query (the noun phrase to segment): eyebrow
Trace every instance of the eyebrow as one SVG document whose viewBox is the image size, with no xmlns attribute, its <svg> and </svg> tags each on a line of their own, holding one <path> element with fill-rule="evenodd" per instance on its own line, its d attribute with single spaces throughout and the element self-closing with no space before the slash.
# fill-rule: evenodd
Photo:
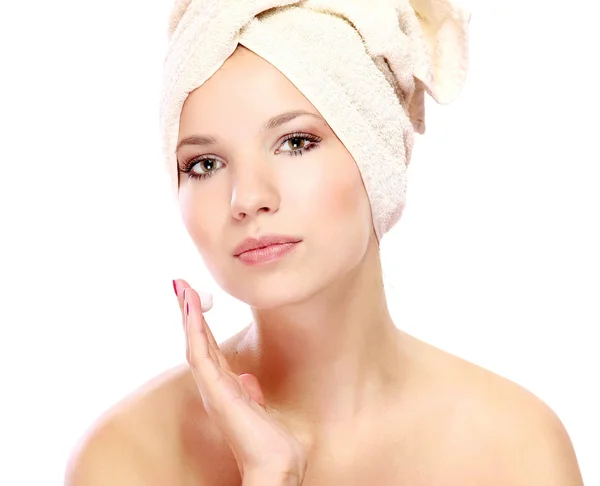
<svg viewBox="0 0 600 486">
<path fill-rule="evenodd" d="M 314 113 L 302 110 L 297 110 L 293 111 L 287 112 L 275 116 L 269 119 L 260 131 L 262 132 L 274 129 L 300 116 L 308 115 L 314 117 L 323 122 L 326 122 L 321 116 Z M 175 152 L 178 152 L 180 148 L 186 145 L 194 145 L 199 146 L 206 145 L 217 144 L 216 138 L 212 136 L 202 135 L 192 135 L 194 136 L 187 137 L 181 140 L 178 144 Z"/>
</svg>

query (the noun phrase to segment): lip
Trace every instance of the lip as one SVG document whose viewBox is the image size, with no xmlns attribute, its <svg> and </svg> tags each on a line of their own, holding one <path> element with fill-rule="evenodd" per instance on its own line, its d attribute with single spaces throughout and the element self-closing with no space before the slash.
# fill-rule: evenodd
<svg viewBox="0 0 600 486">
<path fill-rule="evenodd" d="M 246 265 L 253 266 L 261 265 L 274 262 L 282 258 L 289 253 L 291 253 L 301 242 L 291 243 L 276 244 L 265 247 L 244 252 L 237 256 L 237 259 Z"/>
<path fill-rule="evenodd" d="M 247 238 L 235 248 L 233 254 L 237 257 L 246 252 L 262 249 L 275 245 L 284 245 L 292 243 L 297 243 L 301 241 L 301 238 L 291 236 L 275 235 L 264 235 L 257 238 Z M 287 245 L 291 247 L 296 245 Z"/>
</svg>

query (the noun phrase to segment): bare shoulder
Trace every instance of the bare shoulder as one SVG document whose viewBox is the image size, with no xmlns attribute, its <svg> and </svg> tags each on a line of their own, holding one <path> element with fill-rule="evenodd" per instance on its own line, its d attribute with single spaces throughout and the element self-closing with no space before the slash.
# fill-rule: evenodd
<svg viewBox="0 0 600 486">
<path fill-rule="evenodd" d="M 461 478 L 464 484 L 503 484 L 535 486 L 583 486 L 575 453 L 569 436 L 559 417 L 547 404 L 520 385 L 467 361 L 422 343 L 418 345 L 424 357 L 422 368 L 428 376 L 426 382 L 430 384 L 430 397 L 437 401 L 440 420 L 438 424 L 442 447 L 451 451 L 455 464 L 462 463 L 470 477 Z"/>
<path fill-rule="evenodd" d="M 113 406 L 92 424 L 72 451 L 65 475 L 65 486 L 162 486 L 166 484 L 177 484 L 181 486 L 208 484 L 235 484 L 239 477 L 237 465 L 229 447 L 221 433 L 208 418 L 195 381 L 187 363 L 183 363 L 160 374 L 147 382 Z M 242 333 L 238 333 L 219 345 L 228 358 L 234 361 L 236 344 Z"/>
<path fill-rule="evenodd" d="M 149 381 L 109 409 L 90 426 L 73 449 L 66 471 L 65 482 L 66 486 L 104 486 L 108 485 L 149 486 L 162 484 L 185 483 L 174 481 L 173 475 L 177 473 L 179 460 L 176 456 L 180 442 L 178 423 L 181 407 L 185 407 L 187 392 L 189 367 L 179 366 L 162 373 Z"/>
</svg>

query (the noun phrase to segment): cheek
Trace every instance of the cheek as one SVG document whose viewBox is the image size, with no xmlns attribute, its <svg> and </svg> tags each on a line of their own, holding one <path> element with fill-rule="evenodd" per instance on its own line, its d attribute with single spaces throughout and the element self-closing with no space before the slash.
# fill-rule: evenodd
<svg viewBox="0 0 600 486">
<path fill-rule="evenodd" d="M 311 182 L 310 200 L 311 214 L 315 221 L 328 226 L 332 230 L 337 227 L 342 231 L 354 230 L 361 231 L 370 221 L 370 207 L 358 168 L 352 157 L 346 151 L 340 150 L 330 156 L 327 161 L 321 163 Z"/>
<path fill-rule="evenodd" d="M 191 188 L 185 188 L 180 191 L 179 200 L 180 211 L 184 225 L 194 244 L 203 256 L 213 253 L 215 244 L 218 239 L 219 216 L 217 212 L 218 207 L 214 204 L 208 205 L 202 201 L 210 200 L 210 195 L 206 194 L 200 195 Z"/>
<path fill-rule="evenodd" d="M 336 220 L 346 220 L 350 219 L 355 220 L 359 218 L 363 215 L 361 210 L 364 205 L 363 197 L 364 195 L 360 177 L 352 173 L 348 174 L 347 170 L 345 176 L 339 176 L 331 178 L 328 184 L 323 189 L 323 200 L 326 210 L 330 217 Z"/>
<path fill-rule="evenodd" d="M 208 205 L 203 202 L 210 199 L 206 193 L 200 197 L 192 191 L 181 191 L 179 201 L 183 223 L 207 270 L 221 287 L 226 288 L 227 279 L 226 272 L 227 265 L 223 262 L 224 254 L 223 244 L 225 240 L 221 237 L 224 219 L 221 213 L 223 205 L 213 204 Z"/>
</svg>

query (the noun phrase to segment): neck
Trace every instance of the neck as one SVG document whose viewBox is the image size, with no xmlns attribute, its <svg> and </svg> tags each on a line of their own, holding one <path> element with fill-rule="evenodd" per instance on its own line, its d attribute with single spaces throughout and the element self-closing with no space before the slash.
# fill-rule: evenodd
<svg viewBox="0 0 600 486">
<path fill-rule="evenodd" d="M 240 354 L 245 356 L 245 371 L 254 374 L 259 380 L 267 405 L 285 425 L 302 435 L 315 437 L 316 431 L 349 423 L 355 419 L 362 410 L 377 408 L 398 389 L 402 373 L 399 333 L 389 314 L 382 281 L 379 253 L 376 247 L 369 250 L 363 261 L 335 284 L 304 301 L 281 308 L 262 310 L 253 309 L 254 322 L 248 327 L 240 344 Z"/>
</svg>

